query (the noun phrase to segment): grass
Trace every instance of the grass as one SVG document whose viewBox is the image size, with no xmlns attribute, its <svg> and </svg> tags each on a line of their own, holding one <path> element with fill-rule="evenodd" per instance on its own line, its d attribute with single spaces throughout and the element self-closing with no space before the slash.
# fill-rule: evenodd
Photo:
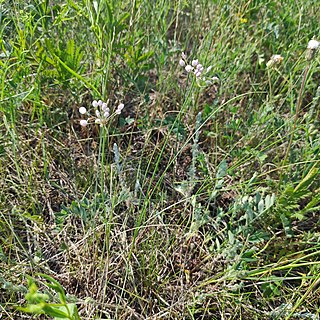
<svg viewBox="0 0 320 320">
<path fill-rule="evenodd" d="M 313 38 L 319 40 L 319 15 L 317 1 L 206 1 L 71 1 L 0 1 L 0 117 L 0 319 L 56 318 L 86 319 L 319 319 L 319 214 L 320 209 L 319 184 L 319 51 L 307 60 L 307 44 Z M 80 127 L 79 107 L 90 108 L 94 99 L 108 101 L 111 109 L 123 102 L 125 107 L 121 115 L 112 118 L 104 128 L 94 125 Z M 210 84 L 200 83 L 178 63 L 184 51 L 189 62 L 197 58 L 206 67 L 213 66 L 207 76 L 219 78 Z M 274 54 L 280 54 L 284 60 L 268 68 L 267 64 Z"/>
</svg>

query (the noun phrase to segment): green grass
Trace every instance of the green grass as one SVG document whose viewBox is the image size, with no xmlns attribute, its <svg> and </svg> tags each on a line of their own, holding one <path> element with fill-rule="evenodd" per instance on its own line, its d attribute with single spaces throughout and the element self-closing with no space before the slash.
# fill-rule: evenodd
<svg viewBox="0 0 320 320">
<path fill-rule="evenodd" d="M 314 0 L 300 1 L 167 1 L 86 1 L 0 1 L 0 242 L 0 319 L 50 318 L 69 312 L 68 319 L 319 319 L 320 213 L 319 50 L 308 60 L 308 40 L 320 38 L 318 2 Z M 90 109 L 94 99 L 108 101 L 111 110 L 123 101 L 125 107 L 121 115 L 112 118 L 104 128 L 93 124 L 80 127 L 79 107 Z M 220 78 L 209 85 L 196 83 L 194 76 L 178 64 L 183 51 L 189 61 L 197 59 L 206 67 L 213 66 L 208 76 Z M 284 60 L 268 69 L 267 63 L 274 54 L 280 54 Z"/>
</svg>

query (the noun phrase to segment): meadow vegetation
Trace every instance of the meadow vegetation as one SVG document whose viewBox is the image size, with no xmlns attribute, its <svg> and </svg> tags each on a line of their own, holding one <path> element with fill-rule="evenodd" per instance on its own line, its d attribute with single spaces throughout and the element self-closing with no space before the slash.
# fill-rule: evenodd
<svg viewBox="0 0 320 320">
<path fill-rule="evenodd" d="M 224 0 L 169 1 L 111 0 L 90 1 L 86 0 L 0 0 L 0 319 L 266 319 L 319 319 L 320 261 L 320 156 L 319 118 L 320 114 L 320 76 L 319 67 L 320 13 L 318 0 Z"/>
</svg>

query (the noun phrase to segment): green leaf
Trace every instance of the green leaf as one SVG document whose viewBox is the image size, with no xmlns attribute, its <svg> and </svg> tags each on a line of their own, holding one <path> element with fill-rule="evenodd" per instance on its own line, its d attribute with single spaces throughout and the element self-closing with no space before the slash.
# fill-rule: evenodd
<svg viewBox="0 0 320 320">
<path fill-rule="evenodd" d="M 70 319 L 69 315 L 66 313 L 60 310 L 56 307 L 51 306 L 47 304 L 46 303 L 44 307 L 43 308 L 43 312 L 44 310 L 45 314 L 55 318 Z"/>
<path fill-rule="evenodd" d="M 295 192 L 299 191 L 303 189 L 307 189 L 313 182 L 318 173 L 319 169 L 315 167 L 314 167 L 312 168 L 311 168 L 307 175 L 301 180 L 299 184 L 295 187 L 294 192 Z"/>
<path fill-rule="evenodd" d="M 56 291 L 59 295 L 59 297 L 62 303 L 65 304 L 66 304 L 66 299 L 65 292 L 63 288 L 60 283 L 53 278 L 45 274 L 38 274 L 41 276 L 46 279 L 52 283 L 47 283 L 46 285 Z"/>
<path fill-rule="evenodd" d="M 216 178 L 222 178 L 226 175 L 227 171 L 227 162 L 225 158 L 224 160 L 222 160 L 218 167 L 217 174 L 216 173 Z"/>
<path fill-rule="evenodd" d="M 264 201 L 265 200 L 261 199 L 258 204 L 258 209 L 259 213 L 262 213 L 264 210 Z"/>
<path fill-rule="evenodd" d="M 80 319 L 78 315 L 77 308 L 75 304 L 73 303 L 71 303 L 64 306 L 60 306 L 54 307 L 57 309 L 68 314 L 70 314 L 70 316 L 72 319 L 76 320 Z M 60 317 L 56 317 L 55 319 L 61 319 Z"/>
</svg>

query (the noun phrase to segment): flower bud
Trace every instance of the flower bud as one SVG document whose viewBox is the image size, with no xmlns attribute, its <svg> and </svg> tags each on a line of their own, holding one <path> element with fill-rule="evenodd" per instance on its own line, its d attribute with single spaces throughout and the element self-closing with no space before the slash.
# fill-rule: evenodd
<svg viewBox="0 0 320 320">
<path fill-rule="evenodd" d="M 181 67 L 184 67 L 186 64 L 184 60 L 182 59 L 180 59 L 179 64 Z"/>
</svg>

